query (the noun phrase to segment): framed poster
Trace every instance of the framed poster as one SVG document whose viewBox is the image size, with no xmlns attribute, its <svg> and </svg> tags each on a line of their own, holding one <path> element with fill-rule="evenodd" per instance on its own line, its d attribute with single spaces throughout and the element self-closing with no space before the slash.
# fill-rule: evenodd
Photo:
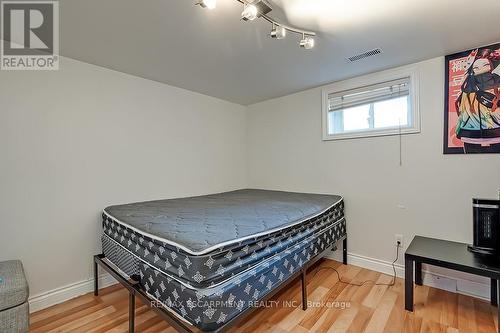
<svg viewBox="0 0 500 333">
<path fill-rule="evenodd" d="M 444 124 L 444 154 L 496 153 L 500 153 L 500 43 L 446 56 L 445 61 L 445 101 Z"/>
</svg>

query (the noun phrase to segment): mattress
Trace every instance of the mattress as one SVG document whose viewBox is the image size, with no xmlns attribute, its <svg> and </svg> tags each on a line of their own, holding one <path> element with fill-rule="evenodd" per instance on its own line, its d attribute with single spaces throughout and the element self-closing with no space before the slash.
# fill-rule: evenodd
<svg viewBox="0 0 500 333">
<path fill-rule="evenodd" d="M 138 276 L 142 288 L 163 307 L 185 321 L 205 331 L 215 330 L 249 307 L 255 304 L 301 268 L 310 260 L 345 236 L 346 232 L 343 198 L 336 196 L 257 190 L 242 190 L 200 197 L 157 201 L 108 207 L 104 211 L 102 245 L 106 259 L 125 276 Z"/>
<path fill-rule="evenodd" d="M 216 285 L 268 258 L 295 245 L 313 234 L 321 231 L 332 225 L 341 228 L 339 221 L 344 218 L 343 201 L 340 196 L 332 196 L 257 190 L 242 190 L 220 194 L 193 198 L 157 201 L 106 208 L 103 215 L 103 229 L 105 234 L 117 242 L 125 251 L 129 251 L 147 263 L 189 287 L 203 288 Z M 203 232 L 191 230 L 195 220 L 201 229 L 205 229 L 206 224 L 216 223 L 222 235 L 237 225 L 239 237 L 227 242 L 227 236 L 218 237 L 220 243 L 214 243 L 212 236 Z M 205 246 L 199 254 L 185 250 L 187 243 L 180 244 L 173 242 L 167 230 L 175 230 L 174 235 L 185 233 L 182 239 L 196 239 L 199 245 L 204 238 Z M 142 231 L 138 226 L 145 225 L 155 220 L 154 234 Z M 213 215 L 231 217 L 218 220 L 213 216 L 204 221 L 199 217 Z M 252 224 L 267 225 L 268 229 L 256 228 Z M 227 213 L 220 212 L 225 204 L 228 208 Z M 247 211 L 254 211 L 253 218 L 249 218 Z M 140 219 L 142 215 L 142 223 L 131 223 Z M 158 229 L 162 229 L 161 236 L 170 238 L 159 237 Z M 190 240 L 189 244 L 196 243 Z M 133 207 L 138 207 L 135 212 Z M 230 230 L 230 236 L 234 236 Z M 187 224 L 187 228 L 182 225 Z"/>
</svg>

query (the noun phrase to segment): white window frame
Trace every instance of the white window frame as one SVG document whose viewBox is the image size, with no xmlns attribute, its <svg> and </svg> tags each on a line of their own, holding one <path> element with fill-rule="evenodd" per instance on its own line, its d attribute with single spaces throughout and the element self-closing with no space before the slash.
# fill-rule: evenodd
<svg viewBox="0 0 500 333">
<path fill-rule="evenodd" d="M 419 107 L 419 72 L 417 66 L 408 66 L 399 68 L 362 76 L 334 83 L 323 87 L 322 92 L 322 136 L 324 141 L 383 136 L 420 133 L 421 127 L 421 123 Z M 329 103 L 328 98 L 329 95 L 348 91 L 396 80 L 405 78 L 409 78 L 410 85 L 409 92 L 412 119 L 409 127 L 397 128 L 360 130 L 334 134 L 329 134 L 328 123 L 328 107 Z"/>
</svg>

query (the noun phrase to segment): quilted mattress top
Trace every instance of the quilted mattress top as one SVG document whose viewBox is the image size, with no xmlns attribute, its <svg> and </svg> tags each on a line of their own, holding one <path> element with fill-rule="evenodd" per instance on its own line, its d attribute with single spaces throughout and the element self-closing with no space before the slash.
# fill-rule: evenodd
<svg viewBox="0 0 500 333">
<path fill-rule="evenodd" d="M 104 209 L 104 214 L 118 222 L 140 233 L 163 242 L 173 245 L 189 253 L 196 255 L 206 254 L 215 249 L 251 238 L 260 236 L 283 229 L 302 222 L 322 213 L 340 201 L 342 197 L 335 195 L 325 195 L 251 189 L 240 190 L 216 194 L 185 198 L 152 201 L 111 206 Z"/>
</svg>

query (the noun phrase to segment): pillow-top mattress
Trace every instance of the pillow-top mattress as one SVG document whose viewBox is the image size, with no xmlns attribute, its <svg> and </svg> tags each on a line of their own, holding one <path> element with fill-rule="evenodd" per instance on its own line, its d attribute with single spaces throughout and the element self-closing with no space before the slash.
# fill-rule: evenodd
<svg viewBox="0 0 500 333">
<path fill-rule="evenodd" d="M 147 263 L 189 287 L 201 288 L 215 285 L 240 272 L 248 269 L 274 255 L 289 248 L 313 235 L 333 226 L 335 230 L 343 228 L 340 233 L 345 234 L 345 224 L 339 223 L 344 219 L 343 200 L 339 196 L 293 193 L 259 190 L 241 190 L 232 192 L 193 198 L 166 200 L 120 206 L 107 207 L 103 216 L 104 234 L 116 242 L 122 249 L 131 253 Z M 214 238 L 201 232 L 209 222 L 194 214 L 198 212 L 202 216 L 211 216 L 210 210 L 215 209 L 214 214 L 228 216 L 220 211 L 223 206 L 222 201 L 234 210 L 230 219 L 214 220 L 220 231 L 216 234 L 224 234 L 228 230 L 239 230 L 239 238 L 227 241 L 225 237 L 218 237 L 220 243 L 212 243 Z M 175 230 L 174 235 L 180 235 L 182 229 L 186 234 L 175 239 L 196 239 L 197 244 L 201 244 L 200 238 L 210 239 L 210 243 L 198 254 L 193 254 L 193 248 L 187 247 L 187 243 L 180 244 L 172 240 L 166 230 Z M 157 226 L 144 232 L 137 227 L 149 223 L 155 215 Z M 142 223 L 130 224 L 124 222 L 126 216 L 138 221 L 140 216 L 147 216 Z M 255 215 L 243 214 L 238 217 L 236 212 L 253 210 Z M 194 220 L 199 224 L 198 231 L 190 231 Z M 252 228 L 251 223 L 268 226 L 266 228 Z M 183 214 L 169 212 L 167 207 L 175 207 L 175 212 L 183 211 Z M 132 212 L 135 205 L 142 208 L 136 212 Z M 185 216 L 189 213 L 190 218 L 180 219 L 179 215 Z M 162 229 L 162 234 L 150 231 Z M 187 230 L 183 226 L 185 221 L 188 226 Z M 200 213 L 202 205 L 204 213 Z M 195 204 L 189 204 L 192 199 Z M 243 230 L 249 231 L 244 235 Z M 257 230 L 254 234 L 248 233 Z M 249 226 L 244 228 L 239 225 Z"/>
<path fill-rule="evenodd" d="M 307 220 L 324 212 L 343 199 L 339 196 L 333 195 L 310 194 L 248 189 L 194 197 L 153 201 L 111 206 L 104 209 L 104 214 L 113 220 L 131 228 L 144 235 L 173 246 L 193 255 L 203 255 L 216 249 L 252 238 L 271 233 Z"/>
</svg>

